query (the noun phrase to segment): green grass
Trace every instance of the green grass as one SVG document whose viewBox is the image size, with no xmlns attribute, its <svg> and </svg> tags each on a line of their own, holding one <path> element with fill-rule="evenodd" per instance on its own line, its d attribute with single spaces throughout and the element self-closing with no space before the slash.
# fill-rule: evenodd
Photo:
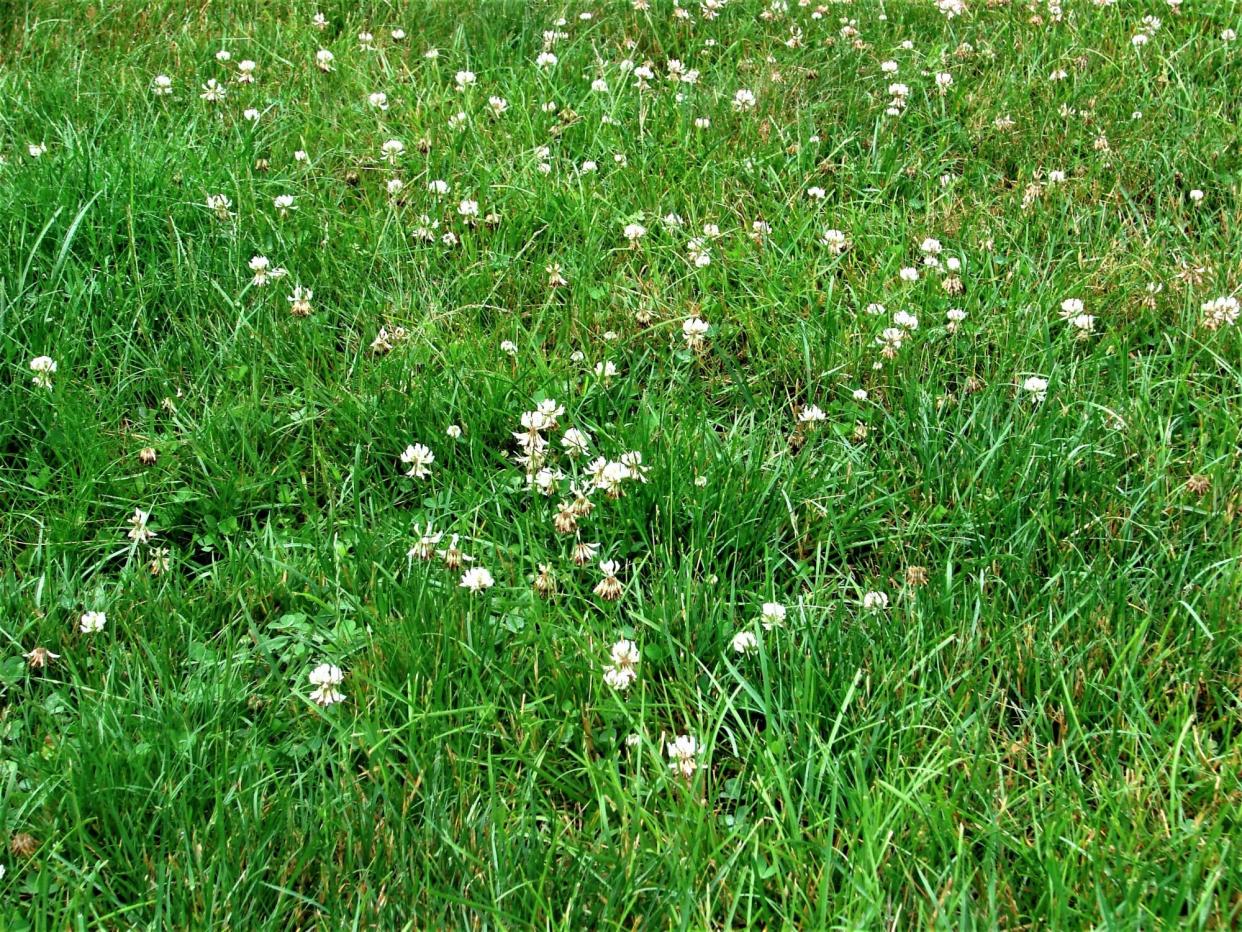
<svg viewBox="0 0 1242 932">
<path fill-rule="evenodd" d="M 1242 288 L 1242 164 L 1238 128 L 1242 45 L 1220 37 L 1242 23 L 1232 2 L 1064 2 L 1065 15 L 981 0 L 949 19 L 931 1 L 766 8 L 746 0 L 678 20 L 670 3 L 328 3 L 0 0 L 0 840 L 0 928 L 1230 928 L 1242 923 L 1239 528 L 1242 343 L 1238 324 L 1207 327 L 1202 304 Z M 578 534 L 620 565 L 621 598 L 598 597 L 599 564 L 578 567 L 552 520 L 591 459 L 630 451 L 649 469 L 617 499 L 597 490 Z M 564 405 L 549 456 L 566 477 L 550 499 L 528 488 L 514 437 L 522 414 L 548 398 Z M 455 570 L 407 555 L 430 521 L 493 575 L 494 587 L 471 594 Z M 962 294 L 948 293 L 943 268 L 903 282 L 928 236 L 961 263 Z M 627 691 L 604 683 L 611 645 L 624 637 L 642 652 Z M 307 677 L 320 662 L 343 669 L 343 702 L 320 708 Z M 701 747 L 688 780 L 671 770 L 665 743 L 685 733 Z M 891 360 L 876 340 L 900 310 L 919 317 Z M 428 478 L 407 478 L 400 452 L 417 441 L 435 452 Z M 1061 301 L 1079 297 L 1096 322 L 1082 339 L 1061 317 Z M 558 443 L 569 425 L 591 435 L 591 455 L 574 461 Z M 255 254 L 290 273 L 262 288 L 250 283 Z M 697 313 L 711 325 L 699 350 L 688 348 L 682 323 Z M 286 298 L 297 283 L 314 291 L 311 315 L 295 317 Z M 151 514 L 149 544 L 126 537 L 135 507 Z M 689 243 L 710 222 L 709 265 L 692 264 Z M 32 384 L 31 359 L 55 359 L 51 389 Z M 380 327 L 404 329 L 391 353 L 371 351 Z M 910 86 L 903 114 L 886 116 L 892 82 Z M 695 84 L 668 81 L 668 59 L 701 72 Z M 1164 21 L 1141 49 L 1131 43 L 1148 13 Z M 758 624 L 765 601 L 787 607 L 783 626 Z M 531 586 L 542 563 L 557 576 L 549 598 Z M 829 228 L 850 240 L 839 257 L 819 241 Z M 199 99 L 209 77 L 227 86 L 224 102 Z M 257 61 L 255 84 L 235 82 L 239 60 Z M 102 632 L 78 630 L 90 610 L 107 612 Z M 1049 381 L 1042 403 L 1022 387 L 1031 375 Z M 551 28 L 557 65 L 535 66 Z M 623 60 L 656 72 L 641 91 Z M 25 656 L 39 646 L 60 656 L 39 669 Z M 391 138 L 406 146 L 395 167 L 380 157 Z M 231 200 L 227 220 L 205 207 L 217 193 Z M 478 200 L 479 223 L 458 216 L 462 198 Z M 732 649 L 739 631 L 757 636 L 753 654 Z M 297 208 L 281 219 L 272 199 L 288 192 Z M 754 110 L 732 108 L 740 88 L 756 94 Z M 330 74 L 314 67 L 318 48 L 335 53 Z M 152 94 L 156 74 L 172 77 L 172 95 Z M 808 404 L 826 418 L 799 426 Z"/>
</svg>

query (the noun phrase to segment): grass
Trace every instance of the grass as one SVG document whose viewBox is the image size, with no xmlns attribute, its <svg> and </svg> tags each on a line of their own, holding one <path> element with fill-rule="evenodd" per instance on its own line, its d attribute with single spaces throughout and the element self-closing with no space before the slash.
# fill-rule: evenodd
<svg viewBox="0 0 1242 932">
<path fill-rule="evenodd" d="M 978 0 L 954 18 L 925 2 L 766 7 L 743 0 L 678 20 L 670 3 L 295 3 L 0 0 L 0 641 L 0 928 L 30 928 L 1236 927 L 1242 920 L 1239 560 L 1241 348 L 1238 325 L 1211 326 L 1201 306 L 1242 286 L 1238 125 L 1242 46 L 1220 35 L 1242 25 L 1231 3 L 1065 3 L 1065 12 Z M 566 474 L 552 498 L 532 489 L 515 457 L 521 414 L 550 398 L 563 405 L 548 461 Z M 647 468 L 562 535 L 553 518 L 596 455 L 615 461 L 631 450 Z M 495 578 L 475 594 L 441 561 L 409 554 L 431 522 Z M 594 592 L 605 572 L 570 560 L 576 538 L 620 563 L 618 600 Z M 631 638 L 642 656 L 627 690 L 604 682 L 611 646 Z M 308 676 L 319 663 L 340 666 L 344 702 L 317 706 Z M 899 310 L 918 316 L 889 359 L 877 340 Z M 435 453 L 427 478 L 409 478 L 398 456 L 415 442 Z M 669 767 L 676 735 L 697 740 L 688 778 Z M 590 456 L 571 459 L 558 440 L 569 425 L 590 435 Z M 1077 297 L 1095 321 L 1087 333 L 1062 320 L 1060 303 Z M 258 287 L 247 264 L 258 254 L 289 276 Z M 690 247 L 706 223 L 719 226 L 699 267 Z M 314 289 L 309 317 L 290 313 L 294 285 Z M 32 358 L 55 359 L 50 389 L 33 383 Z M 150 541 L 127 537 L 134 508 L 149 513 Z M 701 72 L 694 83 L 668 80 L 669 58 Z M 910 86 L 901 115 L 885 115 L 895 81 Z M 921 265 L 926 237 L 941 241 L 940 268 Z M 682 335 L 695 315 L 710 325 L 698 348 Z M 783 625 L 758 624 L 766 602 L 786 607 Z M 557 577 L 553 594 L 532 587 L 542 564 Z M 107 613 L 101 632 L 79 630 L 86 611 Z M 209 77 L 227 88 L 223 102 L 199 98 Z M 830 227 L 849 241 L 840 255 L 819 241 Z M 236 82 L 241 59 L 257 61 L 255 84 Z M 395 166 L 381 158 L 386 139 L 406 146 Z M 556 65 L 535 65 L 551 28 Z M 644 90 L 622 61 L 654 70 Z"/>
</svg>

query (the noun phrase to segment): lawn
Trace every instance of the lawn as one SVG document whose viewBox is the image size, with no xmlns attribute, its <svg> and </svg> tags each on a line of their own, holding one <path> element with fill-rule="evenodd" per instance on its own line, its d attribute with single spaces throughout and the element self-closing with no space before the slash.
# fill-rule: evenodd
<svg viewBox="0 0 1242 932">
<path fill-rule="evenodd" d="M 1242 922 L 1242 183 L 1242 8 L 1227 0 L 794 0 L 342 2 L 0 0 L 0 929 L 1237 928 Z"/>
</svg>

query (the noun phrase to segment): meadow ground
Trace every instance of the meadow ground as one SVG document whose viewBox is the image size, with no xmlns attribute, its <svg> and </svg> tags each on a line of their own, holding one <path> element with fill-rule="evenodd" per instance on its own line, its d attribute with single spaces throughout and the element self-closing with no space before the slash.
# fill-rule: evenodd
<svg viewBox="0 0 1242 932">
<path fill-rule="evenodd" d="M 1239 134 L 1242 8 L 1226 0 L 804 2 L 358 3 L 0 0 L 0 928 L 187 928 L 1236 928 L 1242 921 L 1239 575 L 1242 231 Z"/>
</svg>

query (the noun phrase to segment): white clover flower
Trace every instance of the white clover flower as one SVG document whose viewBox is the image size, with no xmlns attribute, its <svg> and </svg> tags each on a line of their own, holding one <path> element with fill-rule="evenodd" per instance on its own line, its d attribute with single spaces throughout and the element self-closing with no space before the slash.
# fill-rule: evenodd
<svg viewBox="0 0 1242 932">
<path fill-rule="evenodd" d="M 848 238 L 843 231 L 835 229 L 828 229 L 821 235 L 820 240 L 821 244 L 825 246 L 834 254 L 839 255 L 845 252 L 849 246 Z"/>
<path fill-rule="evenodd" d="M 276 196 L 273 201 L 274 206 L 281 217 L 287 217 L 290 211 L 296 210 L 294 195 L 282 194 Z"/>
<path fill-rule="evenodd" d="M 455 82 L 458 89 L 463 90 L 468 87 L 474 85 L 477 81 L 477 77 L 474 72 L 467 70 L 457 71 L 455 78 Z"/>
<path fill-rule="evenodd" d="M 538 55 L 535 62 L 536 66 L 540 68 L 550 68 L 555 66 L 558 62 L 557 56 L 553 53 L 545 51 Z"/>
<path fill-rule="evenodd" d="M 575 544 L 572 556 L 573 562 L 580 566 L 584 566 L 593 561 L 598 554 L 600 547 L 598 543 L 583 541 L 579 541 Z"/>
<path fill-rule="evenodd" d="M 826 420 L 826 413 L 817 405 L 811 404 L 806 406 L 799 412 L 798 421 L 803 424 L 810 424 L 822 422 Z"/>
<path fill-rule="evenodd" d="M 446 434 L 450 439 L 460 439 L 463 435 L 463 430 L 459 425 L 453 424 L 447 427 Z"/>
<path fill-rule="evenodd" d="M 206 80 L 202 87 L 201 99 L 210 102 L 218 102 L 224 100 L 226 96 L 226 90 L 215 78 Z"/>
<path fill-rule="evenodd" d="M 622 483 L 635 477 L 629 467 L 618 460 L 605 460 L 601 457 L 586 468 L 591 474 L 596 487 L 602 492 L 606 492 L 611 498 L 620 498 L 622 494 Z"/>
<path fill-rule="evenodd" d="M 1042 402 L 1045 398 L 1049 383 L 1047 379 L 1037 376 L 1030 376 L 1022 383 L 1022 388 L 1032 399 L 1036 403 Z"/>
<path fill-rule="evenodd" d="M 667 755 L 670 759 L 670 768 L 684 778 L 688 780 L 693 776 L 698 767 L 699 746 L 695 738 L 688 735 L 680 735 L 666 746 Z"/>
<path fill-rule="evenodd" d="M 156 533 L 147 526 L 151 515 L 147 512 L 135 507 L 133 515 L 127 520 L 131 526 L 126 536 L 131 540 L 141 544 L 145 544 L 155 537 Z"/>
<path fill-rule="evenodd" d="M 411 559 L 417 559 L 425 561 L 431 560 L 436 554 L 436 549 L 443 537 L 443 533 L 434 531 L 429 522 L 425 533 L 421 530 L 420 525 L 416 523 L 412 528 L 413 534 L 419 536 L 419 540 L 409 550 L 407 554 Z"/>
<path fill-rule="evenodd" d="M 1210 330 L 1215 330 L 1223 326 L 1233 326 L 1239 318 L 1240 303 L 1238 298 L 1229 296 L 1215 298 L 1201 304 L 1204 325 Z"/>
<path fill-rule="evenodd" d="M 387 111 L 389 104 L 386 93 L 382 92 L 374 92 L 368 95 L 368 102 L 370 106 L 381 111 Z"/>
<path fill-rule="evenodd" d="M 532 475 L 527 474 L 527 484 L 538 490 L 542 495 L 549 496 L 555 494 L 560 481 L 564 479 L 564 472 L 544 466 Z"/>
<path fill-rule="evenodd" d="M 754 93 L 747 89 L 740 89 L 735 92 L 732 104 L 734 110 L 739 112 L 754 109 L 756 105 L 756 97 Z"/>
<path fill-rule="evenodd" d="M 635 222 L 626 225 L 623 230 L 623 236 L 633 244 L 635 244 L 646 234 L 647 230 L 642 224 Z"/>
<path fill-rule="evenodd" d="M 436 551 L 436 555 L 442 560 L 446 568 L 453 570 L 460 568 L 463 563 L 474 563 L 474 558 L 465 554 L 459 546 L 460 535 L 453 534 L 448 545 L 445 549 Z"/>
<path fill-rule="evenodd" d="M 400 461 L 411 468 L 405 473 L 408 477 L 422 479 L 430 475 L 430 467 L 435 458 L 433 453 L 425 444 L 417 443 L 408 446 L 400 455 Z"/>
<path fill-rule="evenodd" d="M 604 668 L 604 678 L 606 683 L 619 691 L 625 691 L 637 678 L 637 668 L 640 662 L 640 650 L 633 641 L 626 639 L 620 639 L 611 647 L 610 654 L 611 663 Z"/>
<path fill-rule="evenodd" d="M 238 73 L 236 79 L 238 83 L 245 84 L 249 84 L 254 83 L 255 79 L 254 74 L 257 66 L 255 62 L 247 59 L 238 63 Z"/>
<path fill-rule="evenodd" d="M 731 646 L 735 653 L 746 655 L 757 651 L 759 645 L 758 640 L 755 634 L 748 630 L 743 630 L 736 633 L 731 641 Z"/>
<path fill-rule="evenodd" d="M 253 274 L 252 282 L 256 286 L 261 287 L 266 285 L 272 276 L 271 274 L 270 261 L 266 256 L 260 255 L 255 255 L 248 261 L 248 267 Z"/>
<path fill-rule="evenodd" d="M 702 268 L 711 264 L 711 258 L 708 245 L 704 238 L 696 237 L 688 241 L 687 246 L 687 255 L 689 259 L 695 267 Z"/>
<path fill-rule="evenodd" d="M 314 668 L 308 675 L 309 681 L 315 688 L 312 692 L 310 698 L 318 705 L 325 707 L 344 701 L 345 697 L 337 688 L 343 681 L 344 674 L 339 667 L 331 664 L 323 663 Z"/>
<path fill-rule="evenodd" d="M 784 624 L 787 616 L 787 609 L 783 604 L 775 602 L 764 602 L 761 608 L 760 620 L 764 629 L 769 630 Z"/>
<path fill-rule="evenodd" d="M 889 327 L 883 329 L 876 342 L 882 346 L 884 355 L 888 358 L 893 358 L 901 348 L 907 335 L 906 331 L 898 327 Z"/>
<path fill-rule="evenodd" d="M 633 682 L 636 678 L 636 671 L 626 668 L 621 669 L 611 666 L 607 666 L 604 670 L 603 677 L 606 684 L 611 687 L 619 691 L 625 691 Z"/>
<path fill-rule="evenodd" d="M 49 356 L 43 355 L 32 359 L 28 365 L 33 374 L 32 381 L 35 386 L 48 389 L 52 389 L 52 375 L 56 373 L 58 366 L 56 361 Z"/>
<path fill-rule="evenodd" d="M 106 613 L 99 611 L 88 611 L 81 615 L 79 621 L 79 629 L 81 633 L 88 634 L 98 633 L 103 630 L 106 624 Z"/>
<path fill-rule="evenodd" d="M 689 349 L 698 349 L 703 346 L 704 338 L 710 327 L 707 321 L 699 317 L 690 317 L 683 321 L 682 329 L 683 335 Z"/>
<path fill-rule="evenodd" d="M 167 96 L 172 94 L 173 90 L 173 84 L 172 80 L 168 75 L 160 74 L 152 78 L 151 87 L 152 94 L 156 96 Z"/>
<path fill-rule="evenodd" d="M 600 77 L 591 82 L 591 89 L 593 92 L 602 93 L 608 91 L 608 85 L 606 81 Z"/>
<path fill-rule="evenodd" d="M 629 472 L 628 478 L 644 484 L 648 481 L 646 476 L 650 469 L 643 464 L 643 458 L 640 451 L 628 451 L 620 456 L 620 462 Z"/>
<path fill-rule="evenodd" d="M 31 669 L 42 669 L 47 667 L 48 663 L 60 659 L 61 655 L 53 652 L 41 646 L 37 646 L 30 651 L 23 654 L 24 659 L 26 659 Z M 0 879 L 4 877 L 3 865 L 0 865 Z"/>
<path fill-rule="evenodd" d="M 308 316 L 312 310 L 313 291 L 300 285 L 296 285 L 287 300 L 290 305 L 290 311 L 294 316 L 303 317 Z"/>
<path fill-rule="evenodd" d="M 862 598 L 862 606 L 865 611 L 879 612 L 887 609 L 889 605 L 889 598 L 886 593 L 877 591 L 867 591 Z"/>
<path fill-rule="evenodd" d="M 913 267 L 903 267 L 899 273 L 900 280 L 904 282 L 915 282 L 919 280 L 920 275 L 918 269 Z"/>
<path fill-rule="evenodd" d="M 321 48 L 316 52 L 315 59 L 316 68 L 326 73 L 333 70 L 334 53 L 327 49 Z"/>
<path fill-rule="evenodd" d="M 587 455 L 589 451 L 590 437 L 584 432 L 576 428 L 571 427 L 566 429 L 562 435 L 560 442 L 562 446 L 569 455 L 574 457 Z"/>
<path fill-rule="evenodd" d="M 495 116 L 499 116 L 505 113 L 509 107 L 508 103 L 503 97 L 495 96 L 491 96 L 488 100 L 489 107 Z"/>
<path fill-rule="evenodd" d="M 206 197 L 206 207 L 216 215 L 218 219 L 225 220 L 230 219 L 231 215 L 231 201 L 226 195 L 220 194 L 211 194 Z"/>
<path fill-rule="evenodd" d="M 1085 337 L 1094 331 L 1095 322 L 1096 318 L 1093 314 L 1075 314 L 1066 321 L 1072 329 L 1078 331 L 1079 337 Z"/>
<path fill-rule="evenodd" d="M 396 139 L 389 139 L 382 144 L 381 149 L 381 154 L 383 159 L 390 164 L 396 164 L 399 159 L 405 151 L 404 143 Z"/>
<path fill-rule="evenodd" d="M 465 218 L 472 218 L 479 216 L 479 205 L 477 201 L 472 199 L 462 199 L 459 204 L 458 211 L 461 216 Z"/>
<path fill-rule="evenodd" d="M 596 487 L 613 497 L 619 497 L 622 493 L 622 485 L 624 481 L 633 478 L 631 470 L 625 463 L 618 461 L 607 461 L 596 476 Z"/>
<path fill-rule="evenodd" d="M 806 193 L 809 198 L 815 200 L 822 200 L 826 197 L 826 192 L 824 188 L 817 186 L 812 186 L 808 188 Z"/>
<path fill-rule="evenodd" d="M 494 580 L 488 569 L 481 567 L 471 567 L 464 572 L 459 583 L 459 587 L 464 588 L 474 593 L 485 591 L 494 585 Z"/>
<path fill-rule="evenodd" d="M 167 572 L 171 565 L 169 554 L 169 549 L 165 547 L 153 547 L 149 552 L 149 558 L 148 569 L 152 576 L 157 576 Z"/>
<path fill-rule="evenodd" d="M 501 351 L 511 356 L 516 356 L 518 353 L 518 346 L 511 340 L 503 340 L 500 345 Z"/>
<path fill-rule="evenodd" d="M 260 111 L 255 108 L 246 108 L 243 112 L 243 118 L 250 122 L 256 122 L 260 119 L 261 115 Z"/>
</svg>

